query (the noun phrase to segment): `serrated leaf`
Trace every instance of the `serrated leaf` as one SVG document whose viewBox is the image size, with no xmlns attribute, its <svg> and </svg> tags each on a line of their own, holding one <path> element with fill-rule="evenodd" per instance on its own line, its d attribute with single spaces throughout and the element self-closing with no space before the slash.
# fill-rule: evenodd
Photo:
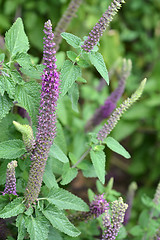
<svg viewBox="0 0 160 240">
<path fill-rule="evenodd" d="M 15 101 L 16 99 L 21 106 L 21 107 L 25 108 L 29 114 L 34 124 L 36 123 L 37 119 L 37 117 L 36 117 L 38 113 L 40 98 L 40 86 L 37 82 L 29 81 L 31 82 L 26 82 L 22 85 L 20 85 L 16 86 L 15 97 Z"/>
<path fill-rule="evenodd" d="M 102 151 L 95 151 L 91 150 L 90 153 L 91 160 L 93 164 L 95 171 L 99 179 L 102 183 L 103 185 L 105 182 L 105 153 Z"/>
<path fill-rule="evenodd" d="M 20 69 L 22 73 L 32 78 L 37 79 L 41 79 L 42 73 L 43 75 L 43 71 L 45 67 L 45 66 L 41 64 L 33 66 L 29 66 L 31 67 L 27 69 L 22 67 L 21 69 Z"/>
<path fill-rule="evenodd" d="M 25 205 L 22 203 L 23 199 L 24 198 L 17 198 L 15 199 L 11 202 L 12 203 L 7 204 L 4 208 L 0 213 L 0 218 L 9 218 L 14 216 L 18 216 L 17 215 L 24 212 L 25 210 Z"/>
<path fill-rule="evenodd" d="M 8 93 L 9 97 L 14 99 L 15 91 L 15 86 L 16 84 L 13 79 L 9 76 L 9 77 L 5 75 L 1 76 L 0 77 L 0 82 L 1 82 L 0 84 L 7 93 Z"/>
<path fill-rule="evenodd" d="M 128 158 L 132 157 L 130 155 L 120 143 L 113 138 L 111 137 L 107 137 L 107 140 L 106 138 L 105 142 L 110 149 L 115 152 L 119 154 L 128 159 Z"/>
<path fill-rule="evenodd" d="M 52 188 L 48 196 L 46 198 L 47 201 L 51 203 L 56 205 L 58 208 L 63 209 L 71 209 L 79 211 L 89 211 L 89 208 L 87 204 L 80 198 L 65 190 L 61 188 L 55 189 L 56 188 Z"/>
<path fill-rule="evenodd" d="M 29 44 L 28 39 L 24 31 L 23 23 L 22 22 L 21 18 L 18 18 L 16 21 L 9 30 L 6 34 L 5 37 L 5 42 L 6 46 L 9 51 L 11 55 L 12 56 L 16 55 L 19 52 L 27 52 L 29 48 Z"/>
<path fill-rule="evenodd" d="M 44 216 L 43 215 L 39 217 L 34 218 L 32 215 L 30 217 L 26 218 L 25 223 L 25 225 L 30 236 L 30 240 L 47 240 L 48 238 L 49 226 L 48 222 Z"/>
<path fill-rule="evenodd" d="M 77 56 L 77 54 L 75 52 L 71 51 L 67 51 L 67 56 L 71 61 L 75 62 L 75 60 Z"/>
<path fill-rule="evenodd" d="M 14 70 L 10 72 L 11 77 L 15 83 L 19 84 L 23 84 L 23 82 L 24 82 L 22 77 L 18 71 Z"/>
<path fill-rule="evenodd" d="M 20 53 L 16 54 L 16 55 L 13 60 L 14 61 L 18 62 L 19 65 L 25 69 L 30 69 L 32 66 L 29 54 L 25 53 Z"/>
<path fill-rule="evenodd" d="M 16 226 L 18 229 L 18 235 L 17 240 L 23 240 L 26 234 L 25 222 L 25 218 L 23 214 L 22 214 L 18 215 L 18 216 L 16 220 Z"/>
<path fill-rule="evenodd" d="M 48 205 L 50 206 L 45 210 L 42 211 L 45 217 L 49 220 L 52 225 L 52 226 L 70 236 L 75 237 L 79 235 L 80 235 L 80 231 L 71 224 L 68 219 L 61 210 L 60 210 L 56 207 L 52 205 Z"/>
<path fill-rule="evenodd" d="M 70 33 L 62 32 L 64 33 L 61 33 L 62 38 L 66 40 L 68 44 L 74 47 L 74 48 L 78 48 L 80 46 L 81 40 L 80 38 Z"/>
<path fill-rule="evenodd" d="M 102 55 L 98 52 L 90 52 L 89 54 L 89 58 L 91 62 L 100 74 L 105 80 L 107 83 L 108 85 L 109 83 L 109 78 L 107 69 Z"/>
<path fill-rule="evenodd" d="M 67 59 L 64 63 L 62 68 L 60 77 L 61 81 L 61 92 L 62 96 L 64 96 L 72 85 L 76 80 L 77 78 L 81 76 L 81 70 L 79 66 L 75 65 L 68 60 Z"/>
<path fill-rule="evenodd" d="M 10 140 L 3 142 L 0 143 L 0 158 L 9 159 L 14 159 L 19 157 L 23 155 L 26 151 L 23 141 L 16 139 L 18 140 Z"/>
<path fill-rule="evenodd" d="M 62 180 L 61 183 L 60 181 L 61 185 L 65 185 L 69 183 L 76 177 L 78 173 L 77 169 L 73 168 L 71 168 L 70 169 L 69 164 L 65 164 L 64 167 L 62 176 Z"/>
<path fill-rule="evenodd" d="M 4 93 L 3 97 L 0 93 L 0 120 L 6 116 L 9 112 L 13 105 L 13 101 L 8 97 L 7 93 Z"/>
<path fill-rule="evenodd" d="M 52 162 L 51 158 L 48 158 L 47 163 L 45 169 L 45 171 L 43 177 L 43 181 L 49 189 L 54 188 L 52 187 L 57 187 L 58 189 L 58 185 L 56 181 L 55 175 L 53 174 L 52 167 Z"/>
<path fill-rule="evenodd" d="M 64 163 L 70 162 L 69 161 L 69 159 L 68 158 L 59 147 L 59 146 L 54 143 L 53 143 L 50 149 L 49 156 L 52 157 L 53 157 Z"/>
<path fill-rule="evenodd" d="M 78 85 L 77 83 L 73 83 L 73 84 L 69 90 L 68 91 L 68 95 L 70 99 L 72 104 L 72 108 L 75 112 L 79 112 L 78 107 L 79 94 L 79 90 Z"/>
</svg>

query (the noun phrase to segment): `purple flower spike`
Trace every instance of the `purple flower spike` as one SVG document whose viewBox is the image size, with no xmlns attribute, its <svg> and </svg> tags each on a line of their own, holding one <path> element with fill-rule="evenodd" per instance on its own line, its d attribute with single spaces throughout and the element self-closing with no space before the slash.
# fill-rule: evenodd
<svg viewBox="0 0 160 240">
<path fill-rule="evenodd" d="M 55 137 L 56 133 L 56 110 L 57 102 L 59 95 L 59 84 L 60 86 L 59 74 L 57 71 L 56 61 L 55 52 L 56 54 L 55 47 L 55 43 L 53 42 L 54 36 L 52 29 L 52 25 L 49 19 L 44 26 L 44 31 L 45 35 L 44 40 L 44 45 L 43 58 L 45 67 L 44 72 L 42 76 L 42 81 L 41 98 L 39 112 L 37 131 L 34 151 L 32 152 L 31 157 L 32 162 L 30 171 L 29 176 L 28 184 L 26 189 L 25 198 L 27 206 L 35 202 L 38 197 L 40 190 L 41 186 L 46 163 L 48 156 L 49 150 Z"/>
<path fill-rule="evenodd" d="M 87 221 L 93 218 L 94 216 L 94 218 L 98 218 L 98 217 L 109 209 L 109 203 L 105 200 L 104 195 L 104 194 L 100 195 L 97 195 L 95 196 L 93 201 L 91 202 L 89 206 L 90 210 L 89 212 L 81 212 L 77 215 L 69 215 L 68 217 L 71 222 L 75 223 L 77 221 Z"/>
<path fill-rule="evenodd" d="M 16 190 L 16 184 L 15 171 L 15 167 L 17 167 L 17 161 L 13 160 L 15 161 L 13 161 L 9 163 L 8 163 L 7 167 L 6 180 L 5 188 L 3 194 L 3 195 L 8 194 L 10 194 L 17 195 Z"/>
<path fill-rule="evenodd" d="M 121 3 L 124 3 L 124 0 L 114 0 L 108 8 L 107 10 L 102 16 L 93 28 L 89 34 L 88 38 L 85 40 L 83 45 L 81 47 L 85 50 L 83 51 L 89 52 L 96 46 L 100 39 L 100 38 L 103 34 L 103 33 L 106 29 L 106 28 L 112 20 L 114 15 L 117 13 L 121 6 Z"/>
<path fill-rule="evenodd" d="M 121 197 L 117 200 L 112 202 L 111 207 L 111 218 L 109 215 L 109 211 L 106 211 L 106 214 L 103 219 L 104 233 L 102 237 L 102 240 L 114 240 L 118 234 L 122 223 L 123 223 L 124 219 L 125 212 L 128 206 L 128 205 L 124 203 L 122 198 Z"/>
<path fill-rule="evenodd" d="M 95 218 L 99 217 L 102 214 L 109 209 L 109 203 L 105 200 L 104 195 L 104 194 L 100 195 L 96 195 L 93 201 L 91 202 L 90 207 L 90 214 L 95 216 Z"/>
<path fill-rule="evenodd" d="M 106 122 L 102 128 L 98 133 L 97 138 L 100 142 L 103 142 L 104 140 L 110 133 L 114 128 L 118 122 L 120 118 L 123 114 L 133 103 L 139 99 L 142 94 L 144 87 L 146 83 L 146 79 L 144 79 L 141 83 L 139 87 L 131 97 L 126 99 L 119 107 L 115 109 L 115 110 L 111 115 L 107 121 L 107 125 Z"/>
<path fill-rule="evenodd" d="M 58 51 L 59 47 L 60 44 L 62 39 L 61 34 L 61 33 L 66 31 L 67 28 L 73 17 L 77 16 L 76 15 L 75 13 L 76 13 L 82 1 L 83 0 L 72 0 L 69 4 L 68 8 L 67 8 L 57 25 L 54 32 L 54 37 L 55 35 L 54 41 L 56 45 L 56 51 Z"/>
<path fill-rule="evenodd" d="M 87 131 L 91 131 L 92 129 L 93 128 L 101 123 L 104 119 L 108 118 L 115 108 L 116 108 L 118 100 L 120 99 L 124 91 L 125 87 L 126 80 L 130 74 L 132 65 L 131 60 L 128 60 L 124 59 L 121 71 L 119 78 L 119 82 L 118 86 L 111 94 L 106 100 L 104 104 L 98 108 L 93 116 L 88 122 L 86 125 L 85 130 Z"/>
</svg>

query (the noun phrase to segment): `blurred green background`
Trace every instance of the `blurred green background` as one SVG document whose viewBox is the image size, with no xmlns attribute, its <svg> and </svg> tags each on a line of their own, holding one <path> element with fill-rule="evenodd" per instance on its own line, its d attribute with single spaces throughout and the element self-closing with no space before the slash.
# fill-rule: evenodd
<svg viewBox="0 0 160 240">
<path fill-rule="evenodd" d="M 160 13 L 160 0 L 126 0 L 126 3 L 115 17 L 110 26 L 101 38 L 99 50 L 104 57 L 108 70 L 120 58 L 131 58 L 133 65 L 132 73 L 127 81 L 125 93 L 122 100 L 129 96 L 137 88 L 139 83 L 145 77 L 149 78 L 142 99 L 137 103 L 126 113 L 113 132 L 113 136 L 124 145 L 131 154 L 132 158 L 126 161 L 118 156 L 107 152 L 108 160 L 108 170 L 109 176 L 115 176 L 115 186 L 119 190 L 125 193 L 129 183 L 132 181 L 137 181 L 139 189 L 135 201 L 135 210 L 132 214 L 133 219 L 137 214 L 141 207 L 139 204 L 141 194 L 146 193 L 152 197 L 160 177 L 160 79 Z M 46 20 L 51 19 L 54 28 L 68 5 L 69 1 L 65 0 L 36 0 L 0 0 L 0 35 L 3 36 L 17 17 L 22 17 L 26 32 L 29 38 L 31 48 L 29 53 L 41 61 L 43 45 L 43 25 Z M 116 78 L 111 79 L 110 86 L 102 89 L 101 93 L 97 92 L 96 87 L 98 86 L 100 77 L 94 69 L 88 69 L 82 74 L 89 84 L 80 86 L 81 98 L 79 104 L 80 110 L 79 114 L 64 109 L 60 121 L 64 127 L 72 126 L 75 139 L 71 148 L 80 154 L 84 149 L 80 147 L 81 139 L 79 135 L 83 131 L 85 122 L 88 120 L 98 106 L 103 103 L 109 93 L 114 89 L 117 84 Z M 76 16 L 66 30 L 80 37 L 86 36 L 107 8 L 111 1 L 109 0 L 84 0 L 79 9 Z M 61 65 L 64 59 L 64 51 L 70 50 L 70 46 L 63 40 L 59 52 L 59 60 Z M 123 175 L 122 180 L 120 180 L 119 175 Z M 71 131 L 66 130 L 66 135 Z M 124 190 L 120 185 L 125 185 Z M 121 174 L 117 173 L 118 170 Z M 67 102 L 65 107 L 67 108 Z"/>
</svg>

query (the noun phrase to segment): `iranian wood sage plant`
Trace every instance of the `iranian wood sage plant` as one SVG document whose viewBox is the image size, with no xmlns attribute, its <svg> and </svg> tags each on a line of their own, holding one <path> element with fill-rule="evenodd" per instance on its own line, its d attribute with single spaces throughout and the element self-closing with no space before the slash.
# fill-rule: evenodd
<svg viewBox="0 0 160 240">
<path fill-rule="evenodd" d="M 125 87 L 125 82 L 131 70 L 131 60 L 124 60 L 118 87 L 106 100 L 103 106 L 99 107 L 92 119 L 92 127 L 88 131 L 100 124 L 103 119 L 107 121 L 99 131 L 90 133 L 91 137 L 88 141 L 85 135 L 85 144 L 81 146 L 84 152 L 79 159 L 77 152 L 78 147 L 76 142 L 76 151 L 71 151 L 71 137 L 67 137 L 68 147 L 65 143 L 65 135 L 71 131 L 72 126 L 65 127 L 65 117 L 63 111 L 67 103 L 73 116 L 78 111 L 79 89 L 85 81 L 82 77 L 82 69 L 93 65 L 105 81 L 109 84 L 108 72 L 102 55 L 98 51 L 99 41 L 110 22 L 121 7 L 123 0 L 114 0 L 91 31 L 88 37 L 80 38 L 70 33 L 64 32 L 81 3 L 81 0 L 72 0 L 54 31 L 50 19 L 44 23 L 43 64 L 35 64 L 32 56 L 27 53 L 29 49 L 29 42 L 24 30 L 22 19 L 18 18 L 5 35 L 5 46 L 0 54 L 0 120 L 4 127 L 4 134 L 1 138 L 0 147 L 0 155 L 1 161 L 0 172 L 2 176 L 0 180 L 2 187 L 0 198 L 0 236 L 1 240 L 10 239 L 16 239 L 20 240 L 27 239 L 35 240 L 60 239 L 84 239 L 83 231 L 86 239 L 124 239 L 127 234 L 123 225 L 125 213 L 128 206 L 121 197 L 117 198 L 114 191 L 109 195 L 112 188 L 110 182 L 105 187 L 106 166 L 106 159 L 104 145 L 128 159 L 131 155 L 113 138 L 108 136 L 116 125 L 123 114 L 141 95 L 145 85 L 146 79 L 141 82 L 140 86 L 131 97 L 126 99 L 118 108 L 116 103 L 122 95 Z M 104 190 L 96 194 L 92 194 L 90 189 L 89 194 L 90 201 L 89 205 L 80 198 L 66 190 L 63 186 L 69 184 L 77 175 L 81 171 L 85 177 L 90 175 L 90 169 L 93 169 L 93 175 L 99 179 L 99 187 Z M 60 67 L 56 65 L 57 51 L 62 38 L 76 50 L 67 52 L 68 59 L 63 62 Z M 89 224 L 95 224 L 93 228 L 99 232 L 90 231 L 89 236 L 85 233 Z M 153 201 L 157 205 L 159 201 L 159 189 Z M 158 226 L 153 233 L 158 236 Z M 98 227 L 98 222 L 102 228 L 101 232 Z M 120 233 L 121 228 L 126 234 Z M 25 110 L 27 116 L 22 114 Z"/>
</svg>

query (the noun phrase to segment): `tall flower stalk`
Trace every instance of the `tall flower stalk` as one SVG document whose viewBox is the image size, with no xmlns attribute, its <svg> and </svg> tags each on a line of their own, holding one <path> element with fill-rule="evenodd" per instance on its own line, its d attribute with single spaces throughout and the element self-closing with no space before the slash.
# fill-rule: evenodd
<svg viewBox="0 0 160 240">
<path fill-rule="evenodd" d="M 34 150 L 31 155 L 31 165 L 28 182 L 25 194 L 26 205 L 28 206 L 36 201 L 39 194 L 42 182 L 44 172 L 46 163 L 48 156 L 49 150 L 55 137 L 56 133 L 56 110 L 57 102 L 59 95 L 59 86 L 60 82 L 56 64 L 55 50 L 54 35 L 52 31 L 52 25 L 49 19 L 44 26 L 44 31 L 45 35 L 44 40 L 44 44 L 43 59 L 45 67 L 42 77 L 42 81 L 41 98 L 39 111 L 37 132 L 36 137 L 35 146 Z"/>
<path fill-rule="evenodd" d="M 121 3 L 125 3 L 125 1 L 123 0 L 114 0 L 103 15 L 102 16 L 93 28 L 89 34 L 89 35 L 86 40 L 85 40 L 83 45 L 81 47 L 85 50 L 83 51 L 89 52 L 96 46 L 100 39 L 100 37 L 101 37 L 111 21 L 112 21 L 113 17 L 118 11 L 121 7 Z"/>
<path fill-rule="evenodd" d="M 85 127 L 86 131 L 91 131 L 92 129 L 93 128 L 101 123 L 104 119 L 108 118 L 113 111 L 116 107 L 118 101 L 121 97 L 124 91 L 125 87 L 126 80 L 130 74 L 132 65 L 130 60 L 128 60 L 124 59 L 121 71 L 119 78 L 119 82 L 118 86 L 111 94 L 106 100 L 104 104 L 98 108 L 93 116 L 88 122 Z"/>
<path fill-rule="evenodd" d="M 4 190 L 3 195 L 8 194 L 10 194 L 17 195 L 16 190 L 16 184 L 15 169 L 17 166 L 17 162 L 18 161 L 14 160 L 10 162 L 10 164 L 9 162 L 7 166 L 6 179 L 5 189 Z"/>
<path fill-rule="evenodd" d="M 60 34 L 63 32 L 65 32 L 68 26 L 78 9 L 82 1 L 83 0 L 72 0 L 69 5 L 68 7 L 61 18 L 56 27 L 54 33 L 54 41 L 56 45 L 56 51 L 58 51 L 60 43 L 61 43 L 62 38 Z"/>
<path fill-rule="evenodd" d="M 121 197 L 117 200 L 112 202 L 111 205 L 111 217 L 109 211 L 107 210 L 105 215 L 103 218 L 104 234 L 103 232 L 102 240 L 114 240 L 118 234 L 121 227 L 122 222 L 123 224 L 125 212 L 128 206 L 126 203 L 124 203 L 122 198 Z"/>
<path fill-rule="evenodd" d="M 139 87 L 133 95 L 129 98 L 124 101 L 120 106 L 121 107 L 116 108 L 116 109 L 113 113 L 109 118 L 106 125 L 105 123 L 101 130 L 99 131 L 97 137 L 100 142 L 103 142 L 104 140 L 110 133 L 114 128 L 118 122 L 120 118 L 123 114 L 133 103 L 139 99 L 142 94 L 146 81 L 146 79 L 144 79 L 141 83 Z"/>
</svg>

